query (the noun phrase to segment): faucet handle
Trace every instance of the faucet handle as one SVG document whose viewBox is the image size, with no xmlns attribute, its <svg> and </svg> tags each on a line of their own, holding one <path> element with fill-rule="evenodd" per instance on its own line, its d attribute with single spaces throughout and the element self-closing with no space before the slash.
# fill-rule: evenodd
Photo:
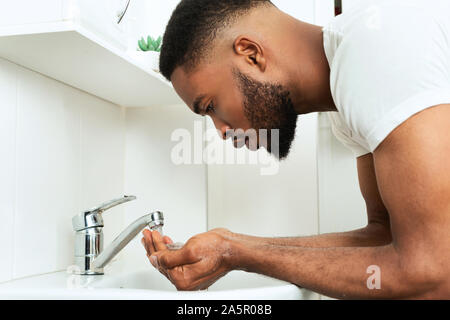
<svg viewBox="0 0 450 320">
<path fill-rule="evenodd" d="M 129 196 L 125 195 L 125 196 L 115 199 L 105 202 L 98 206 L 85 211 L 85 213 L 92 213 L 96 212 L 100 214 L 109 209 L 116 206 L 129 201 L 135 200 L 137 198 L 134 196 Z"/>
<path fill-rule="evenodd" d="M 106 202 L 96 207 L 92 208 L 77 215 L 72 218 L 72 223 L 74 231 L 80 231 L 88 228 L 97 227 L 104 227 L 103 219 L 101 214 L 105 211 L 120 204 L 136 199 L 136 196 L 129 196 L 125 195 L 125 196 Z"/>
</svg>

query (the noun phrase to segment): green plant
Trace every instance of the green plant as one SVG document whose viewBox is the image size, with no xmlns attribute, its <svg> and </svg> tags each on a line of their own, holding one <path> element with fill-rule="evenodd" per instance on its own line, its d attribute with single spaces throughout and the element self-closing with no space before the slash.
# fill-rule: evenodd
<svg viewBox="0 0 450 320">
<path fill-rule="evenodd" d="M 155 39 L 148 35 L 147 40 L 146 42 L 143 37 L 138 41 L 138 45 L 140 50 L 143 51 L 153 51 L 160 52 L 161 46 L 162 37 L 160 36 L 156 39 Z"/>
</svg>

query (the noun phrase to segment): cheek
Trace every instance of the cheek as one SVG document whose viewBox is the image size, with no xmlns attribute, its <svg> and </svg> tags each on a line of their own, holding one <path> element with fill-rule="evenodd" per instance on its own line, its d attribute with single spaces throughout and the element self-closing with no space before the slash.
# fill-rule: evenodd
<svg viewBox="0 0 450 320">
<path fill-rule="evenodd" d="M 221 117 L 224 121 L 228 123 L 231 128 L 236 129 L 240 128 L 246 130 L 250 128 L 251 126 L 249 122 L 244 113 L 243 100 L 240 94 L 235 92 L 229 92 L 223 102 L 219 107 L 217 115 Z"/>
<path fill-rule="evenodd" d="M 225 122 L 232 128 L 235 129 L 243 129 L 245 130 L 251 127 L 250 123 L 249 122 L 245 116 L 243 109 L 241 106 L 235 104 L 225 107 L 218 112 L 217 111 L 217 116 L 221 118 Z"/>
</svg>

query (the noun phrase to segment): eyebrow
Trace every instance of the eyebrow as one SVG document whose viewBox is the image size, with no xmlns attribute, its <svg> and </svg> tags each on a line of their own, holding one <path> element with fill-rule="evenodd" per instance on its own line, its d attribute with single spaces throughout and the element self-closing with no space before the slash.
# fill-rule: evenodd
<svg viewBox="0 0 450 320">
<path fill-rule="evenodd" d="M 194 113 L 199 114 L 197 115 L 201 115 L 200 110 L 200 105 L 201 101 L 205 98 L 205 95 L 200 95 L 202 96 L 197 97 L 194 102 L 193 105 L 193 109 Z"/>
</svg>

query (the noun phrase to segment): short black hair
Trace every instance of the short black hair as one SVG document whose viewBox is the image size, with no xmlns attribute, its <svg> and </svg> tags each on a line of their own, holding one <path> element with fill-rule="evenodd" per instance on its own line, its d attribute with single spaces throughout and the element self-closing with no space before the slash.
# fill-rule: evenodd
<svg viewBox="0 0 450 320">
<path fill-rule="evenodd" d="M 252 9 L 264 5 L 273 5 L 270 0 L 182 0 L 178 5 L 172 14 L 165 31 L 162 44 L 160 58 L 160 71 L 164 77 L 170 81 L 171 76 L 176 67 L 183 65 L 189 70 L 193 69 L 205 56 L 206 52 L 206 48 L 210 48 L 219 31 L 232 23 L 243 14 L 247 13 Z"/>
</svg>

